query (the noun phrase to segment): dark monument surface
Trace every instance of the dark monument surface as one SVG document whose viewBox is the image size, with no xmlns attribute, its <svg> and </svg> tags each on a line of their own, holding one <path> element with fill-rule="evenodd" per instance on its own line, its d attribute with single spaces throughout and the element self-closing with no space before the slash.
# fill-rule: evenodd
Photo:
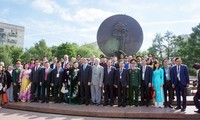
<svg viewBox="0 0 200 120">
<path fill-rule="evenodd" d="M 97 35 L 97 42 L 99 46 L 99 47 L 106 56 L 116 55 L 119 56 L 119 54 L 123 54 L 130 55 L 135 54 L 140 48 L 143 42 L 143 32 L 141 27 L 137 21 L 131 17 L 126 15 L 118 14 L 120 15 L 115 15 L 108 18 L 103 21 L 98 30 Z"/>
</svg>

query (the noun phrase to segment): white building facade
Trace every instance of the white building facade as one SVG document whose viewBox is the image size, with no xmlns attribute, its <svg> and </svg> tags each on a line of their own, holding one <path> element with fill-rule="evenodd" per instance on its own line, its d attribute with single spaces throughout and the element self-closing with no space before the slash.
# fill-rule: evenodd
<svg viewBox="0 0 200 120">
<path fill-rule="evenodd" d="M 10 24 L 0 22 L 0 46 L 2 46 L 6 45 L 18 47 L 23 48 L 24 42 L 24 32 L 25 28 L 22 26 L 21 26 Z"/>
</svg>

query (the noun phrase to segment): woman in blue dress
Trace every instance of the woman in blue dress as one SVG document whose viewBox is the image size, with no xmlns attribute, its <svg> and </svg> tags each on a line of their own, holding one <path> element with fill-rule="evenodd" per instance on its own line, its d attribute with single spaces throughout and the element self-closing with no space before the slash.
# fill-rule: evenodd
<svg viewBox="0 0 200 120">
<path fill-rule="evenodd" d="M 155 107 L 161 107 L 159 108 L 163 107 L 164 97 L 163 87 L 164 81 L 164 72 L 162 68 L 160 68 L 160 64 L 159 61 L 155 61 L 153 67 L 154 72 L 153 70 L 152 80 L 152 84 L 154 89 L 156 93 L 155 103 Z"/>
</svg>

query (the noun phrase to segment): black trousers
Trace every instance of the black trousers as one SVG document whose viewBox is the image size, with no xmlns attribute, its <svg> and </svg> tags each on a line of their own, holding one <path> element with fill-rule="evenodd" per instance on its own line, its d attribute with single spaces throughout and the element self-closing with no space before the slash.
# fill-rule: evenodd
<svg viewBox="0 0 200 120">
<path fill-rule="evenodd" d="M 19 96 L 18 95 L 20 88 L 19 84 L 17 83 L 15 87 L 13 84 L 13 99 L 16 101 L 18 101 Z"/>
<path fill-rule="evenodd" d="M 33 100 L 37 101 L 39 98 L 39 94 L 37 94 L 41 91 L 37 88 L 39 88 L 39 83 L 33 82 L 31 84 L 31 100 Z"/>
<path fill-rule="evenodd" d="M 50 95 L 50 84 L 46 82 L 48 81 L 43 81 L 45 82 L 43 83 L 41 89 L 42 87 L 42 98 L 41 96 L 42 101 L 49 101 Z"/>
<path fill-rule="evenodd" d="M 177 100 L 177 107 L 181 107 L 181 95 L 182 97 L 182 101 L 183 99 L 182 104 L 182 108 L 185 109 L 186 109 L 186 95 L 185 90 L 186 86 L 183 86 L 179 81 L 175 87 Z"/>
<path fill-rule="evenodd" d="M 200 98 L 200 91 L 199 88 L 193 99 L 194 101 L 194 103 L 197 109 L 200 110 L 200 100 L 199 102 Z"/>
<path fill-rule="evenodd" d="M 114 86 L 112 85 L 107 85 L 109 84 L 105 85 L 104 86 L 104 93 L 105 91 L 104 96 L 105 94 L 104 99 L 104 104 L 108 104 L 108 99 L 110 98 L 110 103 L 112 103 L 113 105 L 114 101 L 114 91 L 113 93 Z M 109 97 L 109 96 L 110 96 L 111 97 Z"/>
<path fill-rule="evenodd" d="M 145 104 L 144 101 L 145 97 L 146 99 L 146 105 L 149 105 L 150 103 L 150 93 L 149 86 L 145 84 L 145 82 L 143 79 L 141 82 L 141 104 L 145 105 L 143 104 Z"/>
<path fill-rule="evenodd" d="M 120 104 L 126 105 L 127 95 L 127 90 L 126 86 L 122 86 L 121 82 L 119 82 L 118 87 L 118 105 L 122 105 Z"/>
<path fill-rule="evenodd" d="M 62 85 L 55 85 L 55 83 L 53 89 L 54 87 L 54 101 L 60 103 L 63 97 L 63 93 L 62 95 L 61 92 Z"/>
<path fill-rule="evenodd" d="M 89 88 L 88 84 L 85 84 L 81 82 L 80 85 L 81 99 L 82 104 L 83 103 L 86 102 L 84 103 L 89 104 L 89 92 L 90 88 L 89 90 L 90 86 Z"/>
<path fill-rule="evenodd" d="M 164 85 L 164 98 L 165 102 L 164 105 L 167 106 L 171 105 L 172 104 L 173 96 L 173 90 L 171 82 L 171 80 L 166 80 L 165 84 Z M 167 100 L 167 99 L 167 94 L 168 92 L 169 100 Z"/>
</svg>

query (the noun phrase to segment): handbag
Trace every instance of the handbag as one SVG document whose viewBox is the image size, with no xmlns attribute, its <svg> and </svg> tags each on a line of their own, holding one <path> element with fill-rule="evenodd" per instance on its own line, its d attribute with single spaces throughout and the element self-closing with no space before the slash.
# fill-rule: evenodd
<svg viewBox="0 0 200 120">
<path fill-rule="evenodd" d="M 8 103 L 8 97 L 6 93 L 3 94 L 3 99 L 4 103 Z"/>
<path fill-rule="evenodd" d="M 186 87 L 185 86 L 184 91 L 185 96 L 192 96 L 191 89 L 190 87 Z"/>
<path fill-rule="evenodd" d="M 68 93 L 68 90 L 64 88 L 66 87 L 64 85 L 61 89 L 61 91 L 63 94 Z"/>
</svg>

